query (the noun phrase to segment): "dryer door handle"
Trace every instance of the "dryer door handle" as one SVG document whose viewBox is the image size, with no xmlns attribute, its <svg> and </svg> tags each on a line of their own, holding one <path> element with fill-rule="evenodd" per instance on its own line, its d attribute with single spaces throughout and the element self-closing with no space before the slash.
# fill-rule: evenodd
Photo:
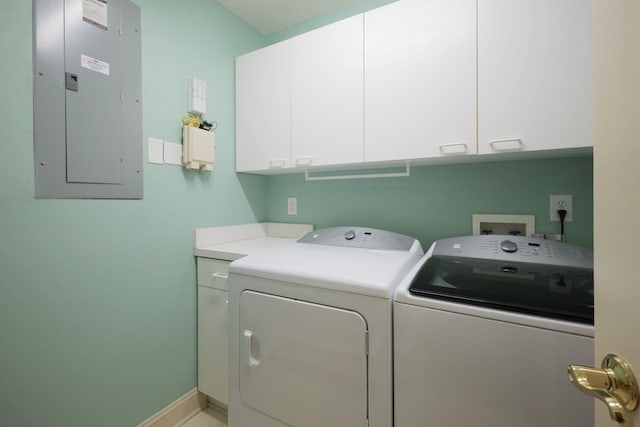
<svg viewBox="0 0 640 427">
<path fill-rule="evenodd" d="M 243 346 L 243 357 L 244 363 L 247 367 L 252 368 L 259 365 L 259 360 L 253 357 L 253 332 L 250 330 L 244 330 L 243 337 L 242 336 L 243 343 L 242 348 Z"/>
</svg>

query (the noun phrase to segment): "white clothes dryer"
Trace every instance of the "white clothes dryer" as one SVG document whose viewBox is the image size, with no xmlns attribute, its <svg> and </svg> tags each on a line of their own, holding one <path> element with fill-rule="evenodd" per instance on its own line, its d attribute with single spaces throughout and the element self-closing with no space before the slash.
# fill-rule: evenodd
<svg viewBox="0 0 640 427">
<path fill-rule="evenodd" d="M 289 247 L 248 256 L 231 263 L 229 273 L 230 356 L 229 427 L 280 427 L 285 426 L 308 427 L 388 427 L 392 425 L 392 298 L 396 286 L 423 254 L 421 243 L 410 237 L 386 231 L 357 227 L 339 227 L 313 231 Z"/>
<path fill-rule="evenodd" d="M 593 256 L 591 251 L 564 243 L 523 237 L 486 235 L 458 237 L 436 242 L 398 287 L 394 301 L 394 353 L 395 427 L 543 427 L 593 427 L 594 399 L 578 391 L 568 380 L 567 369 L 569 364 L 592 365 L 594 357 L 593 338 Z"/>
</svg>

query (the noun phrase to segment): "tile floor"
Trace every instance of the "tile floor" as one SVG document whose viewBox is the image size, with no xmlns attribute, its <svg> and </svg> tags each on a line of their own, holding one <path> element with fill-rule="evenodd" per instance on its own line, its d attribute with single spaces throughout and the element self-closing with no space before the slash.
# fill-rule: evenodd
<svg viewBox="0 0 640 427">
<path fill-rule="evenodd" d="M 227 427 L 227 417 L 211 408 L 206 408 L 196 415 L 184 424 L 183 423 L 182 427 Z"/>
</svg>

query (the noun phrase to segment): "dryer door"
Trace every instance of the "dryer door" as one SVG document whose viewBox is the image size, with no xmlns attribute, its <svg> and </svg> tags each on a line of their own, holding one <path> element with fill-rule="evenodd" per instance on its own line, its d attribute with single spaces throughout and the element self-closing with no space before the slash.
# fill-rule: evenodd
<svg viewBox="0 0 640 427">
<path fill-rule="evenodd" d="M 243 291 L 240 298 L 240 395 L 244 403 L 288 425 L 311 427 L 345 427 L 364 426 L 367 419 L 367 327 L 365 319 L 358 313 L 337 308 L 250 291 Z"/>
</svg>

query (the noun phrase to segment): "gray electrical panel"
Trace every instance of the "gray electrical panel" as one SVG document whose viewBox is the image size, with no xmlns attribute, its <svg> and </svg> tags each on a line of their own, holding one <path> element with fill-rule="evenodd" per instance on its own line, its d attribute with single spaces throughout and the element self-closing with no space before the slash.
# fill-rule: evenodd
<svg viewBox="0 0 640 427">
<path fill-rule="evenodd" d="M 142 142 L 141 46 L 140 8 L 128 0 L 33 0 L 34 44 L 34 151 L 36 186 L 36 198 L 89 198 L 138 199 L 143 197 Z"/>
</svg>

